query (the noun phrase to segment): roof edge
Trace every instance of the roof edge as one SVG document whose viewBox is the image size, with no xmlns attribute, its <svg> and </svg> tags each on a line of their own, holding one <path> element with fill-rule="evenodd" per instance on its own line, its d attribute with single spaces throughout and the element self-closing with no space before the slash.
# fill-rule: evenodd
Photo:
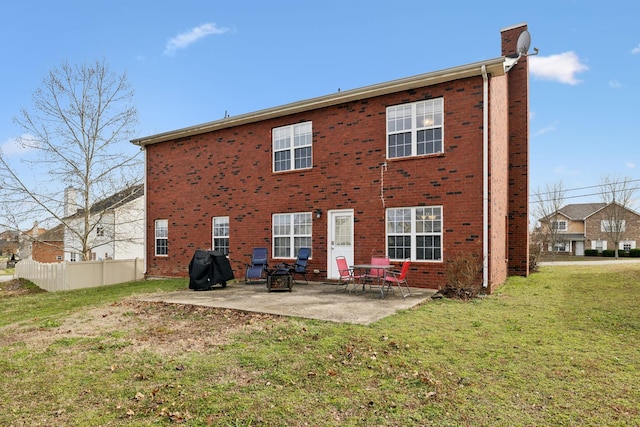
<svg viewBox="0 0 640 427">
<path fill-rule="evenodd" d="M 142 147 L 174 139 L 192 136 L 217 130 L 302 112 L 369 98 L 382 95 L 474 76 L 482 74 L 482 66 L 486 67 L 488 73 L 494 76 L 505 75 L 504 63 L 507 57 L 499 57 L 493 59 L 445 69 L 367 86 L 295 102 L 226 118 L 197 125 L 135 139 L 129 142 Z"/>
</svg>

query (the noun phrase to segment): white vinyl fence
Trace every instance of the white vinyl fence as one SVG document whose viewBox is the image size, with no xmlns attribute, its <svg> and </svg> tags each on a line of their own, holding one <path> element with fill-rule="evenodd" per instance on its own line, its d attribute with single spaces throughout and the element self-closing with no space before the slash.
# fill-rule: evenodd
<svg viewBox="0 0 640 427">
<path fill-rule="evenodd" d="M 51 292 L 66 290 L 70 290 L 122 283 L 132 281 L 144 279 L 144 264 L 142 259 L 137 259 L 51 263 L 42 263 L 31 260 L 22 260 L 17 263 L 15 269 L 15 277 L 29 280 L 45 290 Z"/>
</svg>

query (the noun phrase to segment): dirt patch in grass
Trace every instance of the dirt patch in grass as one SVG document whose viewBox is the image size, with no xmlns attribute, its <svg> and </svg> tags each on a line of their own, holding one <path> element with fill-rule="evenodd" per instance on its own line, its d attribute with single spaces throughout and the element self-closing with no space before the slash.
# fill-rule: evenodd
<svg viewBox="0 0 640 427">
<path fill-rule="evenodd" d="M 282 320 L 280 316 L 209 307 L 138 301 L 134 299 L 128 299 L 106 306 L 88 309 L 65 317 L 59 321 L 42 319 L 27 323 L 8 325 L 0 329 L 0 345 L 5 345 L 11 342 L 21 342 L 37 348 L 45 348 L 59 339 L 96 338 L 118 340 L 127 340 L 127 351 L 135 352 L 150 349 L 164 356 L 170 356 L 188 351 L 200 351 L 227 343 L 229 336 L 238 332 L 259 330 L 272 327 L 274 323 Z M 8 298 L 46 292 L 27 280 L 21 279 L 14 279 L 0 284 L 0 298 Z"/>
<path fill-rule="evenodd" d="M 12 342 L 22 342 L 35 348 L 46 348 L 56 341 L 65 339 L 92 338 L 100 339 L 106 347 L 110 342 L 127 341 L 122 351 L 131 352 L 150 350 L 159 355 L 170 357 L 186 352 L 201 351 L 226 344 L 230 336 L 236 333 L 270 329 L 281 320 L 280 316 L 207 307 L 126 300 L 110 305 L 86 310 L 64 318 L 58 322 L 52 320 L 16 325 L 9 325 L 0 329 L 0 345 L 6 345 Z"/>
<path fill-rule="evenodd" d="M 12 280 L 0 283 L 0 298 L 12 297 L 30 294 L 33 294 L 46 292 L 31 282 L 22 278 L 12 279 Z"/>
</svg>

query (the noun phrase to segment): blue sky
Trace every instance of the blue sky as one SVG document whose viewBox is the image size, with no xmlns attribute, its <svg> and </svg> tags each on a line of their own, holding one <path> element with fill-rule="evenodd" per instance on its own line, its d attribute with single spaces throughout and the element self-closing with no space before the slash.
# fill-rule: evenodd
<svg viewBox="0 0 640 427">
<path fill-rule="evenodd" d="M 576 0 L 500 1 L 477 1 L 376 0 L 166 1 L 162 0 L 64 1 L 26 1 L 4 2 L 0 8 L 0 38 L 4 45 L 0 79 L 0 146 L 5 154 L 16 159 L 25 154 L 14 149 L 14 139 L 22 133 L 11 120 L 25 107 L 49 70 L 66 60 L 73 64 L 91 63 L 103 57 L 115 73 L 125 72 L 136 93 L 134 101 L 140 115 L 136 133 L 140 137 L 220 119 L 226 114 L 235 115 L 376 83 L 500 57 L 500 29 L 524 22 L 528 24 L 533 46 L 541 52 L 530 60 L 530 191 L 561 180 L 568 189 L 567 202 L 599 201 L 598 195 L 580 197 L 594 192 L 604 175 L 640 179 L 640 31 L 637 24 L 640 8 L 636 2 Z"/>
</svg>

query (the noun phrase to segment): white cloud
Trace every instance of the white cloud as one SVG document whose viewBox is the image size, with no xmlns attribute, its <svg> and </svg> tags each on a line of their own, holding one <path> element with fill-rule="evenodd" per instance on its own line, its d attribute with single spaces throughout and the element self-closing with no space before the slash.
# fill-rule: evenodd
<svg viewBox="0 0 640 427">
<path fill-rule="evenodd" d="M 610 82 L 609 80 L 609 86 L 614 89 L 618 89 L 622 87 L 622 85 L 619 81 L 615 80 L 611 80 Z"/>
<path fill-rule="evenodd" d="M 537 130 L 532 136 L 538 136 L 546 134 L 555 131 L 557 126 L 557 122 Z"/>
<path fill-rule="evenodd" d="M 577 85 L 582 81 L 576 79 L 576 74 L 588 70 L 588 67 L 581 62 L 579 57 L 572 51 L 555 55 L 545 56 L 529 56 L 529 67 L 531 74 L 535 77 L 546 80 L 551 80 L 566 84 Z"/>
<path fill-rule="evenodd" d="M 11 138 L 0 144 L 0 150 L 2 154 L 9 157 L 22 155 L 28 152 L 33 150 L 32 146 L 36 143 L 32 135 L 24 134 L 19 137 Z M 23 143 L 28 141 L 28 144 Z"/>
<path fill-rule="evenodd" d="M 631 53 L 634 54 L 640 54 L 640 44 L 639 44 L 631 50 Z"/>
<path fill-rule="evenodd" d="M 166 55 L 172 55 L 177 50 L 186 48 L 193 43 L 209 35 L 216 34 L 223 34 L 229 31 L 229 29 L 224 27 L 219 27 L 214 23 L 206 23 L 182 33 L 171 39 L 166 45 L 164 53 Z"/>
<path fill-rule="evenodd" d="M 632 169 L 636 167 L 635 163 L 631 162 L 627 162 L 626 165 L 626 167 Z"/>
<path fill-rule="evenodd" d="M 579 175 L 580 171 L 576 169 L 569 169 L 565 166 L 563 165 L 559 165 L 553 168 L 553 172 L 555 175 L 568 176 L 575 176 Z"/>
</svg>

